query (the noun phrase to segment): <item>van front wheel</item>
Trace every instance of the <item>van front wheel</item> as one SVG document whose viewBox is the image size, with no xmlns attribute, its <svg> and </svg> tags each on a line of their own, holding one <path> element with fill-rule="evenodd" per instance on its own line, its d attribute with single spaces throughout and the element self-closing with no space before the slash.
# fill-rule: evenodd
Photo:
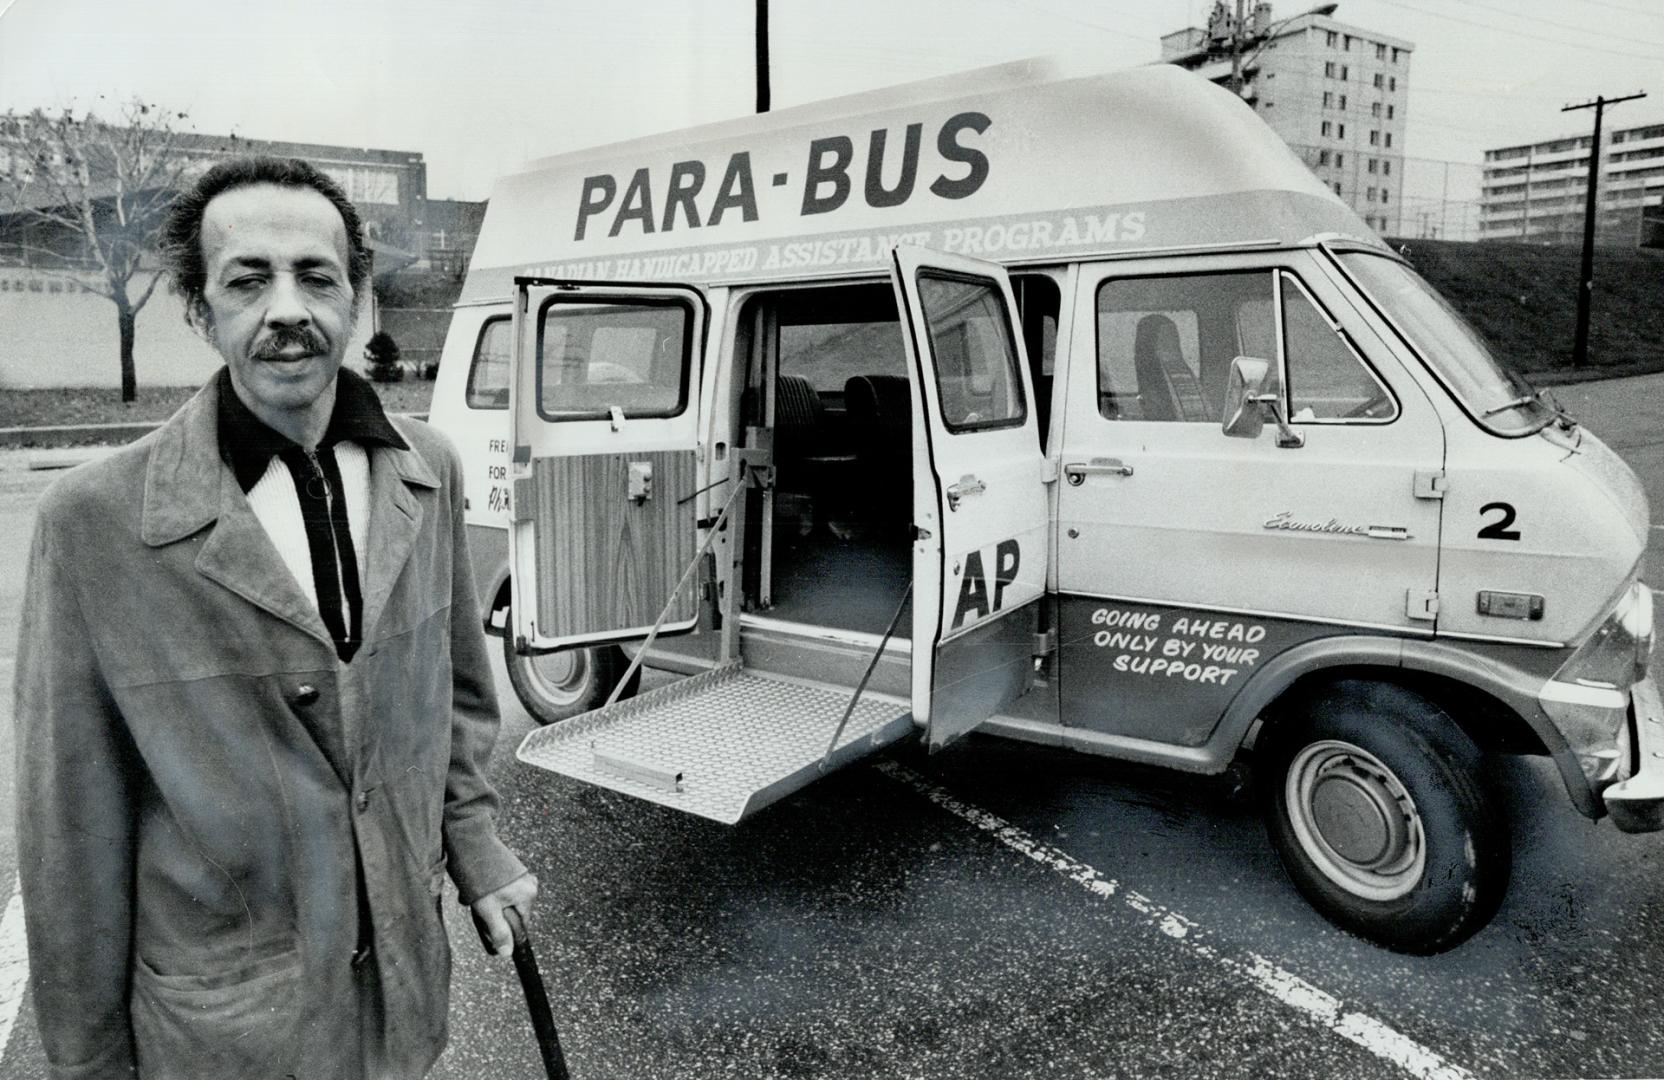
<svg viewBox="0 0 1664 1080">
<path fill-rule="evenodd" d="M 551 653 L 523 655 L 516 652 L 511 636 L 505 634 L 502 639 L 504 661 L 516 696 L 533 719 L 543 725 L 554 724 L 597 708 L 604 704 L 613 687 L 628 669 L 630 659 L 615 645 L 571 648 Z M 639 668 L 620 697 L 631 697 L 640 685 Z"/>
<path fill-rule="evenodd" d="M 1510 877 L 1511 855 L 1505 819 L 1481 779 L 1481 751 L 1437 705 L 1399 686 L 1362 680 L 1335 681 L 1304 696 L 1268 727 L 1255 751 L 1260 797 L 1269 835 L 1295 885 L 1312 905 L 1335 924 L 1393 950 L 1429 955 L 1452 948 L 1486 925 L 1498 907 Z"/>
</svg>

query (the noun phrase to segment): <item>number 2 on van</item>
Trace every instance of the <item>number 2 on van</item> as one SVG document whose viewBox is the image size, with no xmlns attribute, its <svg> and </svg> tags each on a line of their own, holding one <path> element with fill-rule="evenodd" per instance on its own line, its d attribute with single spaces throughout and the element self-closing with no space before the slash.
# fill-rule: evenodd
<svg viewBox="0 0 1664 1080">
<path fill-rule="evenodd" d="M 523 762 L 722 822 L 742 821 L 838 768 L 910 739 L 938 752 L 974 731 L 989 752 L 1022 756 L 1033 742 L 1201 774 L 1249 770 L 1270 841 L 1299 893 L 1337 925 L 1391 949 L 1423 954 L 1456 947 L 1493 917 L 1511 876 L 1509 805 L 1492 787 L 1498 754 L 1541 755 L 1578 811 L 1632 833 L 1664 830 L 1664 709 L 1652 674 L 1653 596 L 1639 575 L 1651 523 L 1641 483 L 1611 449 L 1512 374 L 1421 277 L 1234 95 L 1170 64 L 1106 73 L 1069 61 L 1035 60 L 535 161 L 494 190 L 446 341 L 431 416 L 462 447 L 466 476 L 489 490 L 465 511 L 478 591 L 520 701 L 539 723 L 518 749 Z M 639 694 L 638 664 L 678 677 Z M 1515 507 L 1556 507 L 1527 521 Z"/>
</svg>

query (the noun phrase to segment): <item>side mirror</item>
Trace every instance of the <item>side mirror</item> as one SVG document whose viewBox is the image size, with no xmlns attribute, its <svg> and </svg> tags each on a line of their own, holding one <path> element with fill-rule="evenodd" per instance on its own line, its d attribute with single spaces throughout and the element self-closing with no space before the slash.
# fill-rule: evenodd
<svg viewBox="0 0 1664 1080">
<path fill-rule="evenodd" d="M 1260 436 L 1264 423 L 1264 413 L 1259 404 L 1270 369 L 1270 362 L 1239 355 L 1231 361 L 1226 396 L 1226 412 L 1222 427 L 1223 432 L 1226 436 L 1252 439 Z"/>
<path fill-rule="evenodd" d="M 1227 413 L 1221 429 L 1228 437 L 1257 438 L 1261 433 L 1268 413 L 1278 427 L 1277 445 L 1282 448 L 1298 448 L 1304 445 L 1304 434 L 1293 430 L 1287 422 L 1280 393 L 1265 391 L 1272 365 L 1266 360 L 1242 356 L 1232 359 L 1227 385 L 1226 402 Z"/>
</svg>

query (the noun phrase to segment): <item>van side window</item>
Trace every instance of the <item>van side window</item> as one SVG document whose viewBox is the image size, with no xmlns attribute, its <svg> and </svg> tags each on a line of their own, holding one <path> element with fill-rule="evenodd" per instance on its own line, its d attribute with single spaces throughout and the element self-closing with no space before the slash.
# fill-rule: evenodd
<svg viewBox="0 0 1664 1080">
<path fill-rule="evenodd" d="M 512 322 L 507 316 L 486 320 L 483 325 L 476 343 L 467 381 L 465 402 L 470 409 L 507 409 L 509 401 L 509 385 L 512 354 Z"/>
<path fill-rule="evenodd" d="M 1397 412 L 1395 400 L 1354 349 L 1343 333 L 1336 329 L 1293 275 L 1283 272 L 1281 278 L 1287 389 L 1291 422 L 1356 421 L 1380 421 L 1393 419 Z"/>
<path fill-rule="evenodd" d="M 691 351 L 689 312 L 681 301 L 576 302 L 553 297 L 538 315 L 538 400 L 540 416 L 552 421 L 606 418 L 615 407 L 626 417 L 667 417 L 681 414 L 687 403 Z"/>
<path fill-rule="evenodd" d="M 1015 352 L 1011 345 L 1014 336 L 1000 288 L 991 280 L 953 277 L 927 271 L 919 274 L 918 292 L 931 335 L 942 418 L 949 432 L 958 433 L 1023 425 L 1027 414 Z"/>
<path fill-rule="evenodd" d="M 1222 423 L 1224 393 L 1232 359 L 1240 355 L 1267 360 L 1276 369 L 1276 340 L 1273 310 L 1273 275 L 1266 271 L 1109 280 L 1099 288 L 1096 305 L 1099 412 L 1112 420 Z"/>
</svg>

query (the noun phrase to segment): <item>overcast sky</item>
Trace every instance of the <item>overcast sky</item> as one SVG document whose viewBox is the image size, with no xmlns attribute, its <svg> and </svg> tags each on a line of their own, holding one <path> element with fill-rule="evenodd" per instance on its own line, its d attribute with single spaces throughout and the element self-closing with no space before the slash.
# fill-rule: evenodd
<svg viewBox="0 0 1664 1080">
<path fill-rule="evenodd" d="M 753 102 L 753 0 L 285 0 L 0 0 L 0 110 L 139 98 L 187 111 L 199 132 L 420 151 L 427 159 L 430 197 L 485 198 L 494 177 L 533 157 L 748 113 Z M 1588 129 L 1590 112 L 1560 115 L 1563 104 L 1646 89 L 1654 96 L 1613 109 L 1610 122 L 1631 125 L 1664 118 L 1664 0 L 1341 0 L 1336 19 L 1413 41 L 1406 151 L 1409 156 L 1477 163 L 1483 148 Z M 1212 4 L 1203 0 L 771 0 L 774 105 L 778 107 L 1044 53 L 1086 54 L 1110 70 L 1157 60 L 1160 34 L 1204 22 Z M 1272 16 L 1280 20 L 1313 4 L 1277 2 Z"/>
</svg>

